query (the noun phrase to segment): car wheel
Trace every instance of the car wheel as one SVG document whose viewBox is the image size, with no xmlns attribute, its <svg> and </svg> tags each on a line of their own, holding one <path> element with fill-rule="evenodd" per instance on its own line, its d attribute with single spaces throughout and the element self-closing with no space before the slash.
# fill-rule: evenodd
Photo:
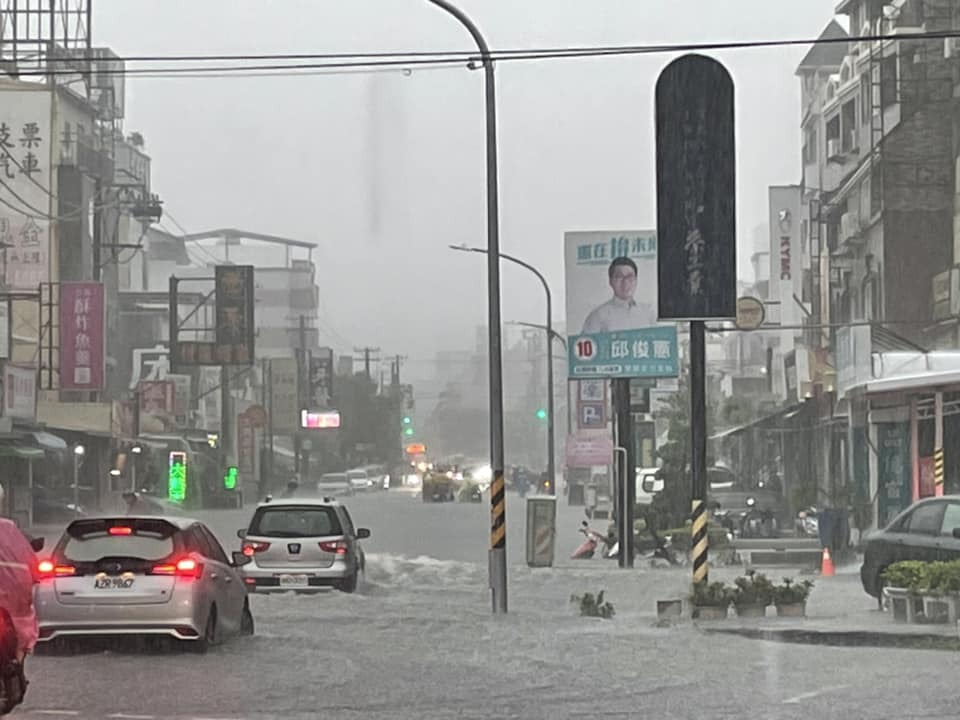
<svg viewBox="0 0 960 720">
<path fill-rule="evenodd" d="M 208 615 L 203 635 L 197 640 L 191 642 L 191 649 L 198 654 L 204 654 L 213 646 L 218 643 L 218 634 L 217 611 L 216 605 L 212 605 Z"/>
<path fill-rule="evenodd" d="M 337 587 L 342 592 L 350 594 L 356 591 L 358 583 L 358 576 L 359 572 L 357 568 L 354 568 L 353 572 L 340 581 Z"/>
<path fill-rule="evenodd" d="M 249 600 L 245 600 L 241 616 L 240 633 L 243 636 L 252 636 L 255 632 L 255 624 L 253 616 L 249 606 Z"/>
</svg>

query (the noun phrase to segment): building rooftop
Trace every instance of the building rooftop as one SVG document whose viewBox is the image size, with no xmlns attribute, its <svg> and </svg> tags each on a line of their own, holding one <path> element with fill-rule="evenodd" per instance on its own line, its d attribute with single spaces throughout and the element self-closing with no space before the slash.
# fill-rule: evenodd
<svg viewBox="0 0 960 720">
<path fill-rule="evenodd" d="M 208 239 L 222 239 L 226 241 L 233 241 L 245 239 L 311 249 L 316 248 L 318 244 L 309 242 L 271 235 L 257 233 L 231 228 L 221 228 L 199 233 L 188 234 L 183 236 L 184 242 L 190 242 Z"/>
<path fill-rule="evenodd" d="M 849 35 L 836 20 L 832 20 L 826 27 L 797 68 L 797 74 L 807 71 L 839 69 L 848 51 L 848 43 Z"/>
</svg>

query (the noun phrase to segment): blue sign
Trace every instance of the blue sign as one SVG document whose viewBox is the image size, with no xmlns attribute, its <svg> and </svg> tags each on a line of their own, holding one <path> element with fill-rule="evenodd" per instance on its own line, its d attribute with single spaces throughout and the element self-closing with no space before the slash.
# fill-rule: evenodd
<svg viewBox="0 0 960 720">
<path fill-rule="evenodd" d="M 676 377 L 679 372 L 677 329 L 671 325 L 604 333 L 576 335 L 568 337 L 568 350 L 570 374 L 574 378 L 661 378 Z"/>
</svg>

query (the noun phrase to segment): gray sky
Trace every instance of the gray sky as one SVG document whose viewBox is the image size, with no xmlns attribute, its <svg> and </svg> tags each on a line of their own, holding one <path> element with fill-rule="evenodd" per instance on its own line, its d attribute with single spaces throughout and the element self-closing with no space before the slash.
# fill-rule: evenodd
<svg viewBox="0 0 960 720">
<path fill-rule="evenodd" d="M 153 160 L 154 186 L 171 214 L 191 232 L 218 226 L 233 226 L 318 242 L 318 273 L 327 341 L 340 350 L 357 343 L 411 355 L 413 376 L 426 376 L 434 350 L 470 346 L 486 314 L 484 258 L 447 250 L 448 243 L 485 245 L 482 74 L 457 68 L 418 72 L 237 79 L 129 79 L 125 128 L 142 132 Z M 557 320 L 563 320 L 563 231 L 655 227 L 653 91 L 657 73 L 672 57 L 659 56 L 502 63 L 498 68 L 502 248 L 542 268 L 554 289 Z M 421 0 L 99 0 L 95 3 L 94 42 L 126 54 L 472 50 L 470 37 L 453 19 Z M 835 0 L 521 0 L 460 0 L 495 49 L 816 37 L 831 18 Z M 794 70 L 806 47 L 720 52 L 737 85 L 740 273 L 748 274 L 753 228 L 767 218 L 767 185 L 800 181 L 799 89 Z M 533 276 L 506 266 L 503 278 L 503 320 L 540 321 L 543 315 L 542 291 Z"/>
</svg>

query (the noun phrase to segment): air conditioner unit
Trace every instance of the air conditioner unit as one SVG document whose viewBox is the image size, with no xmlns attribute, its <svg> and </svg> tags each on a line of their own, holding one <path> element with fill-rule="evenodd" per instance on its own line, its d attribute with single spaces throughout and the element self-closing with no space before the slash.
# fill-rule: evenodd
<svg viewBox="0 0 960 720">
<path fill-rule="evenodd" d="M 960 57 L 960 37 L 948 37 L 944 39 L 944 57 L 948 59 L 958 57 Z"/>
<path fill-rule="evenodd" d="M 840 157 L 842 154 L 842 148 L 840 138 L 834 138 L 827 141 L 827 155 L 828 159 L 834 159 Z"/>
<path fill-rule="evenodd" d="M 854 211 L 850 211 L 841 215 L 840 232 L 840 238 L 841 242 L 848 243 L 860 240 L 861 229 L 858 212 Z"/>
<path fill-rule="evenodd" d="M 934 276 L 931 283 L 932 316 L 934 321 L 942 320 L 947 318 L 960 316 L 960 268 L 955 267 Z"/>
</svg>

